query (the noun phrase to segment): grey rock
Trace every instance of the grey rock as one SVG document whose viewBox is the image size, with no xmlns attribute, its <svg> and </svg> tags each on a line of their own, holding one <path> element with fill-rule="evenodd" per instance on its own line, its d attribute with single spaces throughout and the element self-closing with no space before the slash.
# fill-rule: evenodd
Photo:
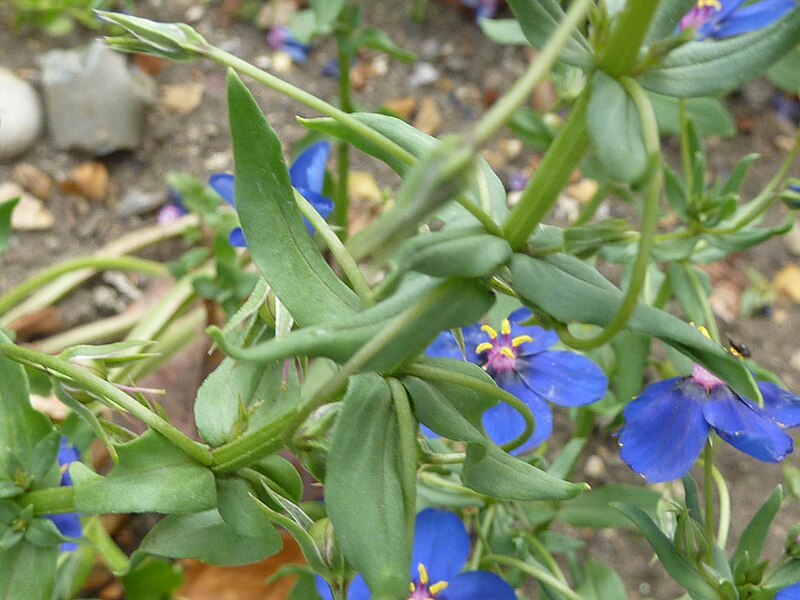
<svg viewBox="0 0 800 600">
<path fill-rule="evenodd" d="M 31 85 L 15 76 L 11 71 L 0 68 L 0 160 L 8 160 L 25 152 L 37 140 L 42 128 L 42 110 L 38 95 Z"/>
<path fill-rule="evenodd" d="M 423 61 L 415 63 L 412 73 L 407 81 L 412 88 L 416 88 L 432 84 L 439 79 L 439 72 L 432 64 Z"/>
<path fill-rule="evenodd" d="M 165 204 L 167 200 L 167 194 L 165 191 L 149 193 L 137 188 L 133 188 L 124 195 L 117 207 L 117 213 L 122 216 L 131 216 L 144 214 L 156 210 Z"/>
<path fill-rule="evenodd" d="M 46 53 L 40 60 L 42 68 L 42 83 L 49 126 L 55 145 L 63 149 L 75 148 L 97 155 L 104 155 L 120 149 L 134 149 L 139 145 L 147 107 L 156 101 L 156 88 L 153 79 L 139 70 L 129 68 L 124 57 L 114 52 L 102 42 L 98 41 L 86 47 L 70 51 L 56 50 Z"/>
</svg>

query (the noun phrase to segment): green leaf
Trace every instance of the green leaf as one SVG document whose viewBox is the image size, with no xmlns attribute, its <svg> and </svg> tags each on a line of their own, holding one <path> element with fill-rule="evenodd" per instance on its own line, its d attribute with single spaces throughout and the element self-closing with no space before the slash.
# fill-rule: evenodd
<svg viewBox="0 0 800 600">
<path fill-rule="evenodd" d="M 674 295 L 678 301 L 686 318 L 697 325 L 705 325 L 705 314 L 702 303 L 706 302 L 711 293 L 711 287 L 708 275 L 703 271 L 694 265 L 681 262 L 672 262 L 668 268 L 668 274 L 671 287 Z M 697 279 L 697 286 L 692 282 Z M 698 296 L 702 293 L 703 297 Z"/>
<path fill-rule="evenodd" d="M 218 501 L 218 512 L 223 519 L 239 536 L 257 538 L 263 542 L 265 548 L 271 545 L 272 549 L 266 556 L 277 552 L 282 546 L 281 539 L 271 522 L 267 519 L 259 507 L 248 483 L 240 479 L 218 479 L 217 483 Z"/>
<path fill-rule="evenodd" d="M 255 463 L 250 467 L 271 481 L 274 486 L 277 486 L 279 493 L 283 496 L 295 502 L 300 502 L 303 495 L 303 482 L 301 477 L 297 470 L 291 462 L 279 455 L 270 455 Z"/>
<path fill-rule="evenodd" d="M 525 35 L 519 22 L 515 19 L 492 19 L 484 18 L 478 20 L 478 25 L 486 36 L 491 40 L 496 43 L 504 45 L 528 45 L 529 43 Z"/>
<path fill-rule="evenodd" d="M 659 493 L 651 489 L 621 484 L 613 484 L 591 490 L 570 501 L 563 503 L 557 513 L 557 518 L 575 527 L 596 529 L 607 528 L 621 528 L 629 526 L 629 522 L 612 507 L 613 502 L 625 501 L 629 504 L 637 507 L 650 515 L 655 515 L 657 504 L 661 497 Z"/>
<path fill-rule="evenodd" d="M 142 512 L 187 513 L 208 509 L 216 505 L 216 491 L 212 472 L 195 462 L 181 450 L 154 431 L 149 431 L 133 441 L 118 446 L 119 462 L 105 477 L 99 476 L 80 463 L 73 463 L 70 469 L 74 484 L 74 502 L 77 511 L 87 513 L 111 513 Z"/>
<path fill-rule="evenodd" d="M 622 300 L 622 292 L 589 265 L 569 256 L 557 254 L 539 259 L 517 254 L 511 260 L 511 270 L 515 289 L 531 306 L 548 314 L 563 322 L 581 322 L 604 326 L 616 315 Z M 701 332 L 667 312 L 639 303 L 629 320 L 625 328 L 658 338 L 705 367 L 723 379 L 739 394 L 754 401 L 761 396 L 747 367 L 720 346 L 705 337 Z"/>
<path fill-rule="evenodd" d="M 192 558 L 212 565 L 227 566 L 239 566 L 259 561 L 277 551 L 273 540 L 242 535 L 224 521 L 216 509 L 196 513 L 181 515 L 169 515 L 157 523 L 155 527 L 146 535 L 134 556 L 140 556 L 144 553 L 167 558 Z"/>
<path fill-rule="evenodd" d="M 175 593 L 182 587 L 184 580 L 181 566 L 155 559 L 143 563 L 124 575 L 121 580 L 127 598 L 138 600 L 165 600 L 172 599 Z"/>
<path fill-rule="evenodd" d="M 545 121 L 539 113 L 531 108 L 525 107 L 520 107 L 513 114 L 507 126 L 522 142 L 530 146 L 535 150 L 542 152 L 546 150 L 555 137 L 555 132 Z"/>
<path fill-rule="evenodd" d="M 684 99 L 687 116 L 693 123 L 699 136 L 704 137 L 713 135 L 727 137 L 733 137 L 736 133 L 736 125 L 724 103 L 720 99 L 699 97 Z M 665 134 L 678 134 L 680 130 L 679 107 L 680 99 L 651 92 L 647 92 L 655 113 L 660 133 Z"/>
<path fill-rule="evenodd" d="M 125 52 L 139 52 L 153 55 L 172 60 L 181 61 L 191 60 L 207 48 L 208 44 L 200 35 L 189 26 L 184 24 L 163 23 L 129 15 L 96 10 L 95 14 L 101 19 L 125 29 L 129 35 L 106 38 L 106 43 L 113 48 Z"/>
<path fill-rule="evenodd" d="M 616 502 L 611 505 L 623 514 L 639 529 L 650 544 L 664 567 L 677 583 L 684 587 L 690 594 L 694 600 L 719 600 L 717 593 L 705 579 L 699 574 L 688 560 L 679 553 L 667 537 L 644 511 L 632 505 Z"/>
<path fill-rule="evenodd" d="M 355 40 L 358 45 L 384 53 L 394 59 L 404 63 L 408 63 L 413 61 L 417 58 L 415 54 L 402 48 L 395 44 L 391 38 L 384 32 L 376 28 L 367 28 L 360 32 Z"/>
<path fill-rule="evenodd" d="M 624 586 L 618 574 L 613 569 L 594 559 L 590 558 L 584 565 L 584 581 L 576 590 L 583 600 L 627 600 L 627 596 Z"/>
<path fill-rule="evenodd" d="M 525 36 L 532 46 L 540 49 L 546 42 L 565 16 L 564 11 L 556 0 L 509 0 L 508 3 L 519 23 Z M 589 44 L 580 32 L 576 30 L 559 56 L 565 63 L 580 67 L 591 68 L 594 63 Z"/>
<path fill-rule="evenodd" d="M 601 71 L 597 71 L 591 79 L 591 93 L 587 115 L 587 126 L 597 157 L 613 178 L 629 183 L 637 182 L 643 174 L 647 164 L 647 153 L 645 149 L 642 126 L 637 109 L 633 101 L 619 82 L 607 76 Z"/>
<path fill-rule="evenodd" d="M 771 82 L 786 92 L 793 94 L 797 94 L 800 89 L 800 48 L 794 48 L 778 61 L 767 71 L 767 75 Z"/>
<path fill-rule="evenodd" d="M 758 563 L 772 522 L 780 507 L 783 497 L 782 486 L 778 485 L 759 510 L 753 517 L 740 536 L 739 543 L 734 554 L 731 558 L 730 563 L 735 572 Z"/>
<path fill-rule="evenodd" d="M 647 41 L 659 40 L 673 36 L 676 28 L 679 24 L 681 19 L 696 5 L 696 0 L 662 0 L 652 21 L 647 37 Z"/>
<path fill-rule="evenodd" d="M 11 218 L 14 210 L 20 200 L 20 197 L 16 197 L 6 201 L 0 202 L 0 255 L 6 252 L 8 248 L 12 232 L 11 225 Z"/>
<path fill-rule="evenodd" d="M 11 467 L 16 461 L 29 457 L 40 440 L 54 429 L 46 416 L 32 408 L 30 402 L 28 380 L 23 366 L 0 355 L 0 427 L 0 479 L 12 478 L 14 474 L 10 472 Z M 0 328 L 0 343 L 12 343 L 10 338 Z"/>
<path fill-rule="evenodd" d="M 411 558 L 411 543 L 415 516 L 406 512 L 408 495 L 414 495 L 414 489 L 407 489 L 404 484 L 408 477 L 407 470 L 415 471 L 416 464 L 406 465 L 401 458 L 400 449 L 402 443 L 389 385 L 377 374 L 350 377 L 349 385 L 337 423 L 329 455 L 325 489 L 328 512 L 346 557 L 363 576 L 374 597 L 385 598 L 400 597 L 408 593 L 408 571 Z"/>
<path fill-rule="evenodd" d="M 780 58 L 800 41 L 800 7 L 773 24 L 753 32 L 723 40 L 706 40 L 690 42 L 671 52 L 662 65 L 647 72 L 638 79 L 641 85 L 648 90 L 666 95 L 684 98 L 715 95 L 737 87 L 746 81 L 756 76 Z"/>
<path fill-rule="evenodd" d="M 346 5 L 346 0 L 310 0 L 310 5 L 316 17 L 316 22 L 319 29 L 324 30 L 332 26 L 338 17 L 342 9 Z"/>
<path fill-rule="evenodd" d="M 341 317 L 351 314 L 360 307 L 360 302 L 354 293 L 336 276 L 322 257 L 305 228 L 294 198 L 294 193 L 283 158 L 280 141 L 268 123 L 252 95 L 233 71 L 229 71 L 228 78 L 229 117 L 236 165 L 235 192 L 237 210 L 254 262 L 270 286 L 299 324 L 304 326 L 325 322 L 330 318 Z"/>
<path fill-rule="evenodd" d="M 412 126 L 399 119 L 385 115 L 368 113 L 352 113 L 352 117 L 384 135 L 418 159 L 422 158 L 436 143 L 436 139 L 416 129 Z M 302 119 L 298 121 L 305 127 L 349 142 L 364 152 L 384 162 L 403 178 L 408 173 L 409 167 L 394 156 L 341 126 L 338 122 L 328 118 Z M 505 188 L 498 177 L 483 158 L 478 158 L 479 171 L 486 181 L 490 203 L 490 214 L 497 223 L 503 222 L 508 213 Z M 468 227 L 481 224 L 461 206 L 455 203 L 451 203 L 438 211 L 435 216 L 449 227 Z M 481 204 L 479 191 L 476 184 L 471 183 L 465 195 L 477 205 Z"/>
<path fill-rule="evenodd" d="M 58 545 L 42 547 L 24 541 L 10 548 L 0 551 L 0 600 L 51 600 L 55 584 L 56 564 L 58 553 Z"/>
</svg>

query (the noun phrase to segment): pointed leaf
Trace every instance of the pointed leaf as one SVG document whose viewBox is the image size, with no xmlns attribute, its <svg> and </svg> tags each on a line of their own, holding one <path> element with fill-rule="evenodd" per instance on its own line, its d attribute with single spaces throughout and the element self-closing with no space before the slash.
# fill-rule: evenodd
<svg viewBox="0 0 800 600">
<path fill-rule="evenodd" d="M 58 545 L 42 547 L 24 541 L 11 548 L 0 551 L 0 600 L 50 600 L 55 586 L 56 564 L 58 553 Z"/>
<path fill-rule="evenodd" d="M 541 48 L 566 15 L 557 0 L 509 0 L 508 3 L 519 22 L 523 32 L 530 44 L 537 48 Z M 579 31 L 575 31 L 559 57 L 566 63 L 582 67 L 593 67 L 593 61 L 589 44 Z"/>
<path fill-rule="evenodd" d="M 783 490 L 779 484 L 747 525 L 741 536 L 735 552 L 730 562 L 735 571 L 758 563 L 772 522 L 780 507 L 783 497 Z"/>
</svg>

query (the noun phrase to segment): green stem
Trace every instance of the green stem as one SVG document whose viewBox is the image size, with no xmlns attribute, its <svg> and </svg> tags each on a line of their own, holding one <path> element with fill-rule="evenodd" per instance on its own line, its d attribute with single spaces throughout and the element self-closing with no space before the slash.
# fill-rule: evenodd
<svg viewBox="0 0 800 600">
<path fill-rule="evenodd" d="M 295 191 L 295 200 L 302 214 L 314 228 L 335 258 L 356 293 L 366 306 L 370 306 L 374 304 L 372 292 L 362 272 L 353 258 L 340 239 L 325 220 L 316 210 L 311 203 L 300 194 Z"/>
<path fill-rule="evenodd" d="M 318 112 L 334 119 L 352 132 L 362 137 L 371 144 L 407 165 L 412 165 L 416 162 L 414 156 L 385 136 L 354 118 L 342 110 L 293 85 L 278 78 L 231 54 L 213 46 L 207 46 L 203 51 L 204 56 L 251 78 L 263 86 L 278 92 Z"/>
<path fill-rule="evenodd" d="M 466 455 L 464 452 L 456 452 L 447 454 L 437 453 L 425 453 L 421 462 L 432 465 L 442 465 L 461 464 L 464 462 Z"/>
<path fill-rule="evenodd" d="M 481 562 L 481 566 L 492 564 L 502 564 L 519 570 L 529 575 L 540 582 L 553 588 L 564 596 L 568 600 L 583 600 L 577 593 L 542 566 L 538 564 L 532 564 L 532 561 L 524 561 L 505 555 L 491 555 L 483 558 Z"/>
<path fill-rule="evenodd" d="M 639 51 L 659 4 L 659 0 L 628 0 L 618 18 L 616 26 L 609 41 L 601 55 L 599 60 L 602 70 L 616 78 L 627 75 L 633 70 L 639 59 Z"/>
<path fill-rule="evenodd" d="M 69 347 L 82 344 L 102 343 L 118 339 L 133 327 L 141 320 L 145 312 L 143 306 L 141 310 L 132 310 L 107 318 L 85 324 L 36 342 L 36 348 L 46 354 L 57 354 Z"/>
<path fill-rule="evenodd" d="M 692 167 L 693 158 L 691 150 L 689 135 L 689 124 L 685 100 L 681 98 L 679 101 L 679 113 L 680 135 L 681 157 L 683 175 L 686 185 L 686 192 L 690 197 L 690 205 L 693 201 L 692 194 L 694 187 L 693 179 L 694 171 Z"/>
<path fill-rule="evenodd" d="M 552 555 L 541 541 L 533 533 L 525 533 L 524 537 L 528 544 L 542 560 L 550 570 L 564 585 L 568 585 L 565 575 Z"/>
<path fill-rule="evenodd" d="M 473 553 L 468 563 L 466 570 L 471 571 L 478 570 L 479 565 L 485 551 L 489 549 L 488 538 L 497 509 L 497 504 L 491 504 L 487 509 L 482 523 L 478 522 L 479 526 L 476 530 L 477 534 L 477 540 L 474 546 Z"/>
<path fill-rule="evenodd" d="M 84 528 L 84 536 L 94 544 L 108 567 L 115 574 L 120 575 L 126 572 L 129 567 L 129 562 L 128 558 L 108 533 L 102 523 L 100 517 L 92 517 L 88 522 Z"/>
<path fill-rule="evenodd" d="M 561 341 L 575 349 L 588 350 L 604 344 L 613 338 L 625 325 L 638 304 L 640 294 L 644 286 L 656 235 L 661 184 L 660 145 L 656 120 L 652 107 L 643 89 L 631 78 L 622 78 L 621 82 L 637 107 L 644 131 L 645 145 L 649 155 L 649 162 L 643 196 L 644 202 L 638 252 L 633 264 L 631 279 L 618 312 L 602 331 L 590 338 L 579 338 L 572 335 L 564 324 L 556 328 Z"/>
<path fill-rule="evenodd" d="M 412 411 L 408 394 L 401 382 L 395 378 L 388 378 L 387 381 L 389 385 L 398 429 L 399 443 L 398 449 L 402 492 L 404 510 L 407 521 L 413 520 L 416 512 L 416 479 L 417 463 L 416 458 L 417 436 L 417 424 Z M 409 536 L 407 540 L 409 547 L 413 542 L 413 537 Z"/>
<path fill-rule="evenodd" d="M 340 140 L 337 145 L 337 176 L 334 208 L 331 217 L 331 222 L 341 228 L 341 237 L 346 240 L 347 235 L 349 195 L 348 190 L 349 168 L 349 143 L 344 140 Z M 342 111 L 346 113 L 352 112 L 351 86 L 350 82 L 351 54 L 348 47 L 350 42 L 348 33 L 343 33 L 336 36 L 339 71 L 339 104 Z"/>
<path fill-rule="evenodd" d="M 76 271 L 86 269 L 121 270 L 142 273 L 157 277 L 169 275 L 168 271 L 164 265 L 158 262 L 129 256 L 114 257 L 88 256 L 59 263 L 48 268 L 30 278 L 0 297 L 0 314 L 4 314 L 19 302 L 37 290 L 61 276 Z"/>
<path fill-rule="evenodd" d="M 441 381 L 461 386 L 487 395 L 510 406 L 525 420 L 525 429 L 517 438 L 501 446 L 504 451 L 509 452 L 519 447 L 527 441 L 533 433 L 535 428 L 535 420 L 528 406 L 513 395 L 492 383 L 447 370 L 417 363 L 413 363 L 404 370 L 406 374 L 428 380 Z"/>
<path fill-rule="evenodd" d="M 515 250 L 519 250 L 525 243 L 528 237 L 548 213 L 557 199 L 559 194 L 589 147 L 590 141 L 586 125 L 586 115 L 589 96 L 588 91 L 584 91 L 573 106 L 570 116 L 550 146 L 539 166 L 531 177 L 518 202 L 507 218 L 503 226 L 504 236 Z"/>
<path fill-rule="evenodd" d="M 688 265 L 686 269 L 686 274 L 696 298 L 700 306 L 703 316 L 704 321 L 703 325 L 707 328 L 709 334 L 713 340 L 719 343 L 719 333 L 715 318 L 711 309 L 706 292 L 699 277 L 693 265 Z"/>
<path fill-rule="evenodd" d="M 35 515 L 56 514 L 70 513 L 75 511 L 74 500 L 74 489 L 71 487 L 59 487 L 57 488 L 50 488 L 32 491 L 22 495 L 17 499 L 17 503 L 21 506 L 32 506 Z"/>
<path fill-rule="evenodd" d="M 561 52 L 571 38 L 575 30 L 585 17 L 586 13 L 593 4 L 593 0 L 575 0 L 570 6 L 563 20 L 530 64 L 525 73 L 513 85 L 505 95 L 492 105 L 474 128 L 474 137 L 481 146 L 487 143 L 496 132 L 506 124 L 516 109 L 526 101 L 533 89 L 551 70 Z"/>
<path fill-rule="evenodd" d="M 454 482 L 429 472 L 421 471 L 418 476 L 419 480 L 429 485 L 434 486 L 452 493 L 469 498 L 475 498 L 485 502 L 491 500 L 490 498 Z"/>
<path fill-rule="evenodd" d="M 189 438 L 176 428 L 133 398 L 113 385 L 82 367 L 70 363 L 64 360 L 12 344 L 0 344 L 0 354 L 14 361 L 60 375 L 71 380 L 81 388 L 129 413 L 162 435 L 192 458 L 206 467 L 213 463 L 213 458 L 207 449 Z"/>
<path fill-rule="evenodd" d="M 704 482 L 704 512 L 706 535 L 709 543 L 708 556 L 709 565 L 713 558 L 714 530 L 713 473 L 713 446 L 710 437 L 705 446 L 703 458 Z"/>
<path fill-rule="evenodd" d="M 717 543 L 720 548 L 724 550 L 727 544 L 727 540 L 730 526 L 731 506 L 730 495 L 726 481 L 717 467 L 712 465 L 712 474 L 716 485 L 719 502 L 719 521 L 717 533 Z"/>
</svg>

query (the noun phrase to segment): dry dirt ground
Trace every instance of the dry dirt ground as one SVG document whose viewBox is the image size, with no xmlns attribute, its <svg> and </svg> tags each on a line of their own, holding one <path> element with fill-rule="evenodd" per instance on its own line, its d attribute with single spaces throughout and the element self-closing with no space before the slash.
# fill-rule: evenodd
<svg viewBox="0 0 800 600">
<path fill-rule="evenodd" d="M 414 67 L 389 61 L 386 73 L 368 79 L 363 89 L 355 93 L 355 102 L 366 110 L 375 110 L 388 100 L 408 95 L 435 100 L 444 118 L 441 133 L 462 131 L 485 110 L 485 97 L 507 88 L 523 70 L 528 57 L 524 49 L 495 46 L 464 16 L 451 7 L 432 2 L 429 17 L 419 25 L 407 17 L 407 4 L 384 1 L 361 3 L 366 21 L 387 31 L 399 45 L 420 54 L 440 71 L 440 83 L 412 90 L 407 83 Z M 187 64 L 169 64 L 155 77 L 158 85 L 200 82 L 204 88 L 203 100 L 195 111 L 179 116 L 157 104 L 148 115 L 143 143 L 137 151 L 117 153 L 101 159 L 109 170 L 117 199 L 134 189 L 144 192 L 164 192 L 167 171 L 182 171 L 204 179 L 212 172 L 232 168 L 232 159 L 225 113 L 224 70 L 216 64 L 201 61 Z M 16 234 L 9 252 L 0 258 L 0 292 L 5 291 L 38 269 L 62 259 L 94 251 L 103 244 L 154 220 L 154 214 L 120 218 L 112 201 L 105 204 L 89 203 L 56 190 L 48 205 L 57 218 L 52 231 Z M 791 389 L 800 391 L 800 309 L 784 302 L 769 316 L 737 319 L 721 329 L 748 344 L 756 361 L 779 374 Z M 739 157 L 751 151 L 763 154 L 744 190 L 749 198 L 773 175 L 783 156 L 774 141 L 785 132 L 766 104 L 742 96 L 733 99 L 736 115 L 754 119 L 754 129 L 731 140 L 715 140 L 710 151 L 710 170 L 725 176 Z M 652 559 L 650 548 L 632 533 L 615 531 L 577 532 L 588 540 L 588 551 L 621 571 L 631 598 L 674 598 L 677 590 Z M 135 2 L 136 14 L 164 21 L 185 20 L 188 12 L 204 6 L 194 26 L 212 43 L 253 62 L 270 54 L 264 32 L 245 22 L 221 19 L 218 12 L 194 0 L 150 0 Z M 720 451 L 720 468 L 730 482 L 733 505 L 732 534 L 733 540 L 773 487 L 781 480 L 781 468 L 759 464 L 727 448 Z M 0 66 L 23 73 L 35 84 L 39 76 L 37 57 L 51 48 L 71 48 L 89 42 L 96 33 L 78 30 L 64 38 L 49 38 L 34 30 L 13 30 L 10 26 L 10 6 L 3 2 L 0 6 Z M 283 142 L 289 147 L 305 132 L 295 121 L 295 115 L 314 116 L 309 110 L 278 94 L 251 85 Z M 333 43 L 328 40 L 317 45 L 307 64 L 282 75 L 291 82 L 326 99 L 336 98 L 336 81 L 319 75 L 323 65 L 336 55 Z M 754 267 L 768 278 L 798 259 L 790 254 L 782 240 L 775 240 L 740 258 L 721 278 L 740 277 L 745 267 Z M 74 166 L 90 157 L 55 149 L 45 135 L 21 160 L 34 164 L 56 179 L 63 178 Z M 620 461 L 614 440 L 601 432 L 591 451 L 604 465 L 589 481 L 594 484 L 637 480 Z M 93 301 L 92 283 L 62 305 L 61 316 L 66 326 L 87 321 L 104 311 Z M 777 558 L 787 529 L 800 519 L 798 502 L 789 499 L 776 522 L 766 553 Z M 355 155 L 352 168 L 372 172 L 381 186 L 395 186 L 395 176 L 363 156 Z M 514 160 L 500 159 L 499 172 L 504 181 L 533 158 L 528 150 Z M 191 398 L 198 378 L 182 378 L 169 391 L 175 398 Z M 0 164 L 0 182 L 9 181 L 14 163 Z M 491 149 L 502 158 L 501 141 Z M 775 222 L 784 215 L 781 208 L 771 217 Z M 167 257 L 177 249 L 169 247 L 159 255 Z M 800 468 L 798 457 L 789 457 L 790 463 Z M 667 144 L 674 154 L 674 139 Z"/>
</svg>

